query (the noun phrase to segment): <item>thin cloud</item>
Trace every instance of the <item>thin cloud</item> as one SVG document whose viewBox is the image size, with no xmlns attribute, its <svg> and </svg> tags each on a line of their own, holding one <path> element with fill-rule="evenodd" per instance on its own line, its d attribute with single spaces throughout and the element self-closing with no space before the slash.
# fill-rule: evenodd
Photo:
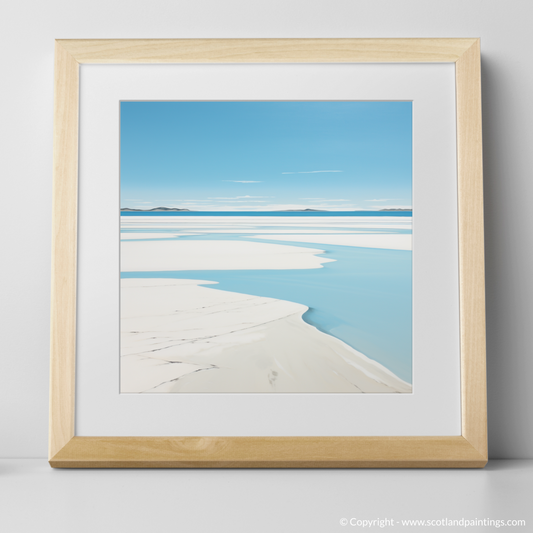
<svg viewBox="0 0 533 533">
<path fill-rule="evenodd" d="M 263 205 L 252 204 L 253 203 L 249 202 L 244 203 L 234 204 L 229 205 L 227 204 L 220 204 L 194 205 L 186 205 L 193 210 L 210 211 L 235 211 L 250 210 L 254 211 L 259 210 L 263 211 L 269 209 L 265 209 Z"/>
<path fill-rule="evenodd" d="M 287 172 L 282 172 L 282 174 L 304 174 L 323 173 L 339 173 L 344 171 L 338 170 L 317 170 L 315 171 L 307 171 Z"/>
<path fill-rule="evenodd" d="M 237 200 L 241 199 L 260 198 L 271 198 L 273 197 L 263 196 L 259 196 L 243 195 L 245 196 L 227 197 L 211 197 L 207 199 L 212 200 Z"/>
<path fill-rule="evenodd" d="M 255 203 L 263 203 L 267 201 L 265 200 L 257 200 L 245 199 L 241 200 L 229 199 L 224 199 L 225 201 L 229 201 L 233 203 L 244 203 L 248 202 Z M 214 199 L 212 200 L 216 200 L 218 199 Z"/>
<path fill-rule="evenodd" d="M 369 206 L 372 208 L 381 209 L 403 209 L 412 210 L 412 206 L 408 205 L 377 205 L 373 206 Z"/>
<path fill-rule="evenodd" d="M 346 202 L 351 200 L 345 199 L 337 199 L 317 198 L 301 198 L 301 200 L 321 201 L 332 202 Z"/>
<path fill-rule="evenodd" d="M 390 201 L 394 201 L 398 199 L 372 199 L 370 200 L 364 200 L 367 202 L 379 202 Z"/>
<path fill-rule="evenodd" d="M 243 180 L 221 180 L 224 182 L 242 183 L 261 183 L 261 181 Z"/>
</svg>

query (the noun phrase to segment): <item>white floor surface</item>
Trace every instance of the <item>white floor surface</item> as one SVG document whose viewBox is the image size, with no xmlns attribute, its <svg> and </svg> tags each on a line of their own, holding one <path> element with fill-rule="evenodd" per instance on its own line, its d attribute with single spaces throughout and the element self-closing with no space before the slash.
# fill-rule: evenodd
<svg viewBox="0 0 533 533">
<path fill-rule="evenodd" d="M 428 531 L 442 528 L 402 525 L 400 520 L 411 519 L 427 520 L 460 519 L 526 520 L 526 526 L 499 528 L 504 530 L 533 531 L 533 461 L 510 460 L 491 461 L 484 470 L 69 470 L 51 469 L 45 459 L 0 459 L 0 532 L 12 533 L 203 532 L 261 533 L 266 532 L 330 532 L 363 530 L 349 524 L 350 519 L 392 519 L 396 524 L 386 527 L 365 527 L 365 531 Z M 480 526 L 468 527 L 443 527 L 447 531 L 494 531 L 498 528 Z M 340 525 L 343 518 L 349 520 L 346 526 Z"/>
</svg>

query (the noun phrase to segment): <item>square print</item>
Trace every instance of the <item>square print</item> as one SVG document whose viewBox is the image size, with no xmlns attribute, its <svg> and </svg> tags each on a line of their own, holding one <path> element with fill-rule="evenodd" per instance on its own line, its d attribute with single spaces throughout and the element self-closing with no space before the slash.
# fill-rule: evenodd
<svg viewBox="0 0 533 533">
<path fill-rule="evenodd" d="M 121 312 L 120 388 L 122 393 L 411 393 L 412 384 L 412 103 L 404 101 L 356 101 L 182 102 L 126 101 L 120 103 L 121 271 Z"/>
</svg>

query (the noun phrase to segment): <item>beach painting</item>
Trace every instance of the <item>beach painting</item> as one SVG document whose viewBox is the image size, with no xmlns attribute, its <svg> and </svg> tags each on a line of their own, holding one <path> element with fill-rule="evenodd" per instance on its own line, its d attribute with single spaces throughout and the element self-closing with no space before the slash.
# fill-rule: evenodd
<svg viewBox="0 0 533 533">
<path fill-rule="evenodd" d="M 123 101 L 120 106 L 120 393 L 412 393 L 412 103 L 405 101 Z"/>
</svg>

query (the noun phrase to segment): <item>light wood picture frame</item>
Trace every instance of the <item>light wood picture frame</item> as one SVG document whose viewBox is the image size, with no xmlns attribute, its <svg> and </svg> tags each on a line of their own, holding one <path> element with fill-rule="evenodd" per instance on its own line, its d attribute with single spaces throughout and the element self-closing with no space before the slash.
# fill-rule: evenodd
<svg viewBox="0 0 533 533">
<path fill-rule="evenodd" d="M 480 39 L 239 39 L 57 40 L 55 44 L 54 152 L 50 397 L 49 462 L 52 467 L 70 468 L 135 467 L 188 467 L 306 468 L 385 467 L 483 467 L 487 462 L 486 374 L 485 363 L 485 314 L 480 59 Z M 459 254 L 461 391 L 461 414 L 462 436 L 361 437 L 80 437 L 75 434 L 76 293 L 79 76 L 80 64 L 93 63 L 121 64 L 150 63 L 382 63 L 455 63 L 456 95 Z"/>
</svg>

